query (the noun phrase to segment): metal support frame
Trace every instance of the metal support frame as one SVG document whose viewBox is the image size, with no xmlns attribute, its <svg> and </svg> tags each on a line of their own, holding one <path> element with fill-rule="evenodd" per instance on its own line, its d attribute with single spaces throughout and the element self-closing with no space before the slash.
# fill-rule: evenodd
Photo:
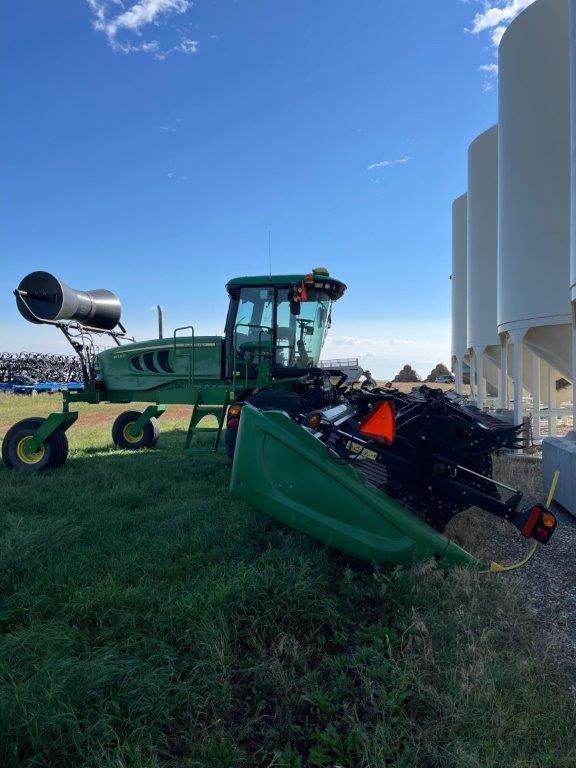
<svg viewBox="0 0 576 768">
<path fill-rule="evenodd" d="M 555 407 L 556 406 L 555 399 L 555 380 L 554 369 L 548 364 L 548 432 L 549 436 L 555 436 L 557 433 L 557 419 Z"/>
<path fill-rule="evenodd" d="M 453 371 L 455 379 L 455 389 L 456 393 L 460 395 L 463 394 L 463 379 L 464 357 L 463 355 L 453 355 Z"/>
<path fill-rule="evenodd" d="M 499 402 L 500 408 L 507 410 L 509 406 L 508 379 L 508 337 L 506 333 L 500 333 L 500 356 L 499 397 Z"/>
<path fill-rule="evenodd" d="M 234 394 L 232 390 L 227 390 L 225 395 L 224 402 L 219 405 L 202 403 L 201 390 L 198 390 L 194 399 L 192 413 L 185 441 L 185 449 L 190 453 L 194 455 L 201 455 L 218 451 L 222 431 L 227 410 L 233 398 Z M 198 433 L 210 433 L 214 434 L 214 441 L 211 448 L 207 449 L 192 446 L 194 438 Z M 207 427 L 199 426 L 206 416 L 214 416 L 217 420 L 217 427 Z"/>
<path fill-rule="evenodd" d="M 523 340 L 526 333 L 526 329 L 519 329 L 508 332 L 513 346 L 513 373 L 514 395 L 514 424 L 517 425 L 522 422 L 522 406 L 523 384 Z"/>
<path fill-rule="evenodd" d="M 96 328 L 74 321 L 56 321 L 38 317 L 33 311 L 26 300 L 26 292 L 17 289 L 12 292 L 23 304 L 31 316 L 40 324 L 46 324 L 55 326 L 62 332 L 78 356 L 80 360 L 85 385 L 93 383 L 95 377 L 94 364 L 95 353 L 94 346 L 91 338 L 93 334 L 109 336 L 119 347 L 122 341 L 135 341 L 134 337 L 129 337 L 122 323 L 118 321 L 117 325 L 120 330 Z M 81 344 L 76 338 L 82 339 Z"/>
<path fill-rule="evenodd" d="M 46 418 L 35 432 L 31 439 L 26 443 L 25 450 L 26 454 L 32 454 L 36 453 L 44 442 L 58 429 L 65 431 L 78 419 L 78 412 L 63 411 L 52 413 Z"/>
<path fill-rule="evenodd" d="M 532 377 L 533 381 L 532 394 L 533 399 L 532 420 L 532 425 L 533 441 L 541 440 L 540 417 L 541 391 L 540 382 L 540 358 L 532 352 Z"/>
<path fill-rule="evenodd" d="M 138 418 L 138 419 L 127 427 L 128 433 L 133 437 L 137 437 L 146 424 L 153 418 L 160 418 L 165 411 L 167 406 L 159 404 L 154 404 L 147 407 Z"/>
<path fill-rule="evenodd" d="M 475 348 L 474 351 L 476 375 L 477 379 L 476 388 L 476 396 L 477 406 L 481 411 L 484 408 L 486 392 L 486 386 L 484 374 L 484 354 L 485 348 Z"/>
<path fill-rule="evenodd" d="M 472 398 L 474 398 L 477 390 L 476 387 L 476 364 L 474 351 L 471 347 L 469 351 L 470 385 L 470 393 Z"/>
</svg>

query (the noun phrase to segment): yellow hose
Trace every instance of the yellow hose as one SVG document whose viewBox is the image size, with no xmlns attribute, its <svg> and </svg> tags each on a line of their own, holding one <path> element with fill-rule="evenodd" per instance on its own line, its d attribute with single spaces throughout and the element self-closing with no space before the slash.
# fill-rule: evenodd
<svg viewBox="0 0 576 768">
<path fill-rule="evenodd" d="M 539 542 L 534 541 L 530 549 L 525 557 L 516 563 L 505 565 L 492 561 L 488 570 L 482 572 L 484 573 L 491 573 L 509 571 L 519 568 L 526 564 L 533 556 L 540 546 Z M 553 501 L 560 473 L 557 469 L 553 476 L 546 503 L 546 508 L 549 510 Z"/>
</svg>

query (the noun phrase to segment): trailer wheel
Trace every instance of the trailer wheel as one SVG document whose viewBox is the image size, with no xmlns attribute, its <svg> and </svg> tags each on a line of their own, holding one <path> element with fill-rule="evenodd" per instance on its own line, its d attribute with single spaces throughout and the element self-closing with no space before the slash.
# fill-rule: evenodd
<svg viewBox="0 0 576 768">
<path fill-rule="evenodd" d="M 45 419 L 38 417 L 33 417 L 21 421 L 11 427 L 4 437 L 2 448 L 2 456 L 5 466 L 9 469 L 28 471 L 41 471 L 61 466 L 66 460 L 68 453 L 68 442 L 65 432 L 61 429 L 57 429 L 45 440 L 36 453 L 30 455 L 26 451 L 26 445 Z"/>
<path fill-rule="evenodd" d="M 130 450 L 140 450 L 146 448 L 152 447 L 156 444 L 159 437 L 159 424 L 157 419 L 153 417 L 145 424 L 137 435 L 133 436 L 129 431 L 130 425 L 134 424 L 143 412 L 134 410 L 121 413 L 116 419 L 112 428 L 112 438 L 115 444 L 120 448 Z"/>
</svg>

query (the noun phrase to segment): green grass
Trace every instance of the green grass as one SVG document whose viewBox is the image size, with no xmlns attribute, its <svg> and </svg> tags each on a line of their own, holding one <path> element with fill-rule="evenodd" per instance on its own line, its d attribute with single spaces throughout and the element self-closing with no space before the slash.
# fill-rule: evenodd
<svg viewBox="0 0 576 768">
<path fill-rule="evenodd" d="M 576 765 L 574 702 L 567 685 L 517 602 L 505 592 L 497 578 L 457 571 L 444 576 L 429 565 L 413 572 L 390 567 L 375 568 L 351 560 L 277 524 L 227 496 L 229 465 L 222 455 L 192 458 L 182 452 L 183 427 L 167 415 L 158 449 L 138 454 L 111 450 L 108 423 L 84 428 L 81 421 L 70 430 L 72 450 L 65 468 L 41 476 L 0 471 L 0 765 L 132 768 L 255 768 L 321 766 L 349 768 L 562 768 Z M 33 399 L 4 397 L 0 401 L 0 422 L 5 423 L 52 409 L 56 401 L 46 396 Z M 97 412 L 110 415 L 120 410 L 104 406 Z"/>
</svg>

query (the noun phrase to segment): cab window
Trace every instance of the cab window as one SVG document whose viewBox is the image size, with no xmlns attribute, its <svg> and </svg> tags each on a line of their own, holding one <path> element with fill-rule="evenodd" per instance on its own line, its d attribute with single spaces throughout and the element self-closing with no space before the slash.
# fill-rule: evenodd
<svg viewBox="0 0 576 768">
<path fill-rule="evenodd" d="M 308 300 L 300 302 L 300 311 L 298 315 L 293 315 L 290 310 L 289 290 L 281 288 L 278 292 L 277 323 L 277 331 L 275 361 L 277 367 L 300 368 L 318 367 L 321 351 L 330 322 L 331 299 L 321 291 L 309 291 Z"/>
<path fill-rule="evenodd" d="M 253 373 L 263 353 L 270 352 L 272 345 L 272 331 L 274 319 L 274 288 L 245 287 L 241 288 L 234 327 L 234 340 L 237 362 L 243 363 L 248 367 L 249 373 Z"/>
</svg>

